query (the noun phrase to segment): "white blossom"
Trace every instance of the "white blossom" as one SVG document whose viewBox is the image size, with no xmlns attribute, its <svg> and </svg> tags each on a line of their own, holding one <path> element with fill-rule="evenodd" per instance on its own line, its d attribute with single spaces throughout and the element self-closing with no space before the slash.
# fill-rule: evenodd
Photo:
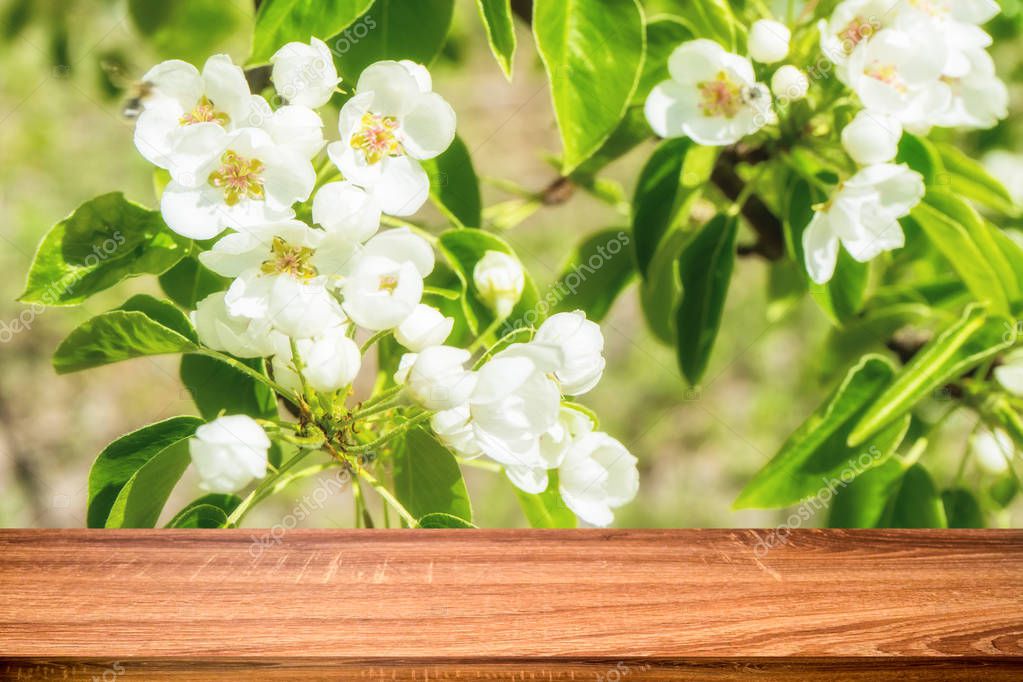
<svg viewBox="0 0 1023 682">
<path fill-rule="evenodd" d="M 471 421 L 471 414 L 468 404 L 466 403 L 447 409 L 436 412 L 431 418 L 430 425 L 433 432 L 444 444 L 457 454 L 469 460 L 481 456 L 483 453 L 476 441 Z"/>
<path fill-rule="evenodd" d="M 329 232 L 338 234 L 351 243 L 362 243 L 376 234 L 380 226 L 381 212 L 375 201 L 366 191 L 349 182 L 339 181 L 324 184 L 313 197 L 312 214 L 313 221 Z"/>
<path fill-rule="evenodd" d="M 599 526 L 609 525 L 614 519 L 613 510 L 633 500 L 638 492 L 639 478 L 636 458 L 617 440 L 602 432 L 592 432 L 574 440 L 569 448 L 559 469 L 559 490 L 567 506 L 584 521 Z"/>
<path fill-rule="evenodd" d="M 593 430 L 593 424 L 589 417 L 575 409 L 562 405 L 556 422 L 553 427 L 539 437 L 539 450 L 544 466 L 537 467 L 510 465 L 504 467 L 506 475 L 518 488 L 528 493 L 537 494 L 547 489 L 549 485 L 549 470 L 558 468 L 562 463 L 574 440 Z"/>
<path fill-rule="evenodd" d="M 196 132 L 178 145 L 170 171 L 172 179 L 165 189 L 161 199 L 161 213 L 168 226 L 177 233 L 195 239 L 207 239 L 217 236 L 226 228 L 242 229 L 263 223 L 289 218 L 293 215 L 292 204 L 308 198 L 315 181 L 315 175 L 311 163 L 292 148 L 276 144 L 264 130 L 246 127 L 230 134 L 217 124 L 195 125 Z"/>
<path fill-rule="evenodd" d="M 922 176 L 904 165 L 879 164 L 865 167 L 841 185 L 825 206 L 815 213 L 802 237 L 807 269 L 812 279 L 819 284 L 829 281 L 834 273 L 840 243 L 856 261 L 867 262 L 883 252 L 902 247 L 906 238 L 897 220 L 907 215 L 921 200 L 925 190 Z"/>
<path fill-rule="evenodd" d="M 177 147 L 198 131 L 195 125 L 212 124 L 229 131 L 252 125 L 249 118 L 253 105 L 253 98 L 241 67 L 234 64 L 229 56 L 218 53 L 207 60 L 201 73 L 192 65 L 179 60 L 170 60 L 157 64 L 142 76 L 146 94 L 141 98 L 142 110 L 136 122 L 134 139 L 138 151 L 150 162 L 162 168 L 171 168 Z"/>
<path fill-rule="evenodd" d="M 220 239 L 211 250 L 201 253 L 199 259 L 206 267 L 223 276 L 235 278 L 224 297 L 230 315 L 267 323 L 288 336 L 299 338 L 314 337 L 345 320 L 340 305 L 325 286 L 325 278 L 318 273 L 315 252 L 324 235 L 323 231 L 315 230 L 298 221 L 288 220 L 254 226 L 243 232 L 231 233 Z"/>
<path fill-rule="evenodd" d="M 848 153 L 859 165 L 870 165 L 891 162 L 898 154 L 898 145 L 903 132 L 900 122 L 895 117 L 882 113 L 862 109 L 841 132 L 841 142 Z"/>
<path fill-rule="evenodd" d="M 188 441 L 191 459 L 201 479 L 200 488 L 211 492 L 230 493 L 238 491 L 252 480 L 265 477 L 267 465 L 267 455 L 271 442 L 264 431 L 255 420 L 245 415 L 230 415 L 220 417 L 198 428 L 193 438 Z"/>
<path fill-rule="evenodd" d="M 352 383 L 361 368 L 361 356 L 358 344 L 348 335 L 349 325 L 345 323 L 328 328 L 317 337 L 294 340 L 302 365 L 302 375 L 310 388 L 318 392 L 331 393 Z M 272 360 L 274 376 L 278 383 L 295 391 L 301 390 L 301 382 L 295 369 L 290 340 L 281 338 L 277 343 L 277 351 Z"/>
<path fill-rule="evenodd" d="M 540 438 L 557 423 L 561 394 L 556 384 L 548 375 L 563 363 L 559 349 L 528 344 L 513 344 L 490 359 L 480 368 L 476 387 L 469 399 L 469 407 L 475 439 L 480 450 L 495 461 L 511 467 L 546 468 L 546 462 L 540 448 Z"/>
<path fill-rule="evenodd" d="M 216 292 L 199 301 L 191 315 L 191 319 L 201 342 L 211 349 L 226 352 L 236 357 L 247 358 L 265 357 L 273 354 L 274 346 L 268 323 L 245 317 L 231 315 L 226 306 L 225 299 L 226 292 Z"/>
<path fill-rule="evenodd" d="M 464 367 L 471 357 L 470 351 L 449 346 L 430 346 L 417 354 L 403 381 L 410 397 L 425 408 L 432 410 L 446 410 L 465 404 L 476 387 L 477 375 Z M 396 380 L 402 378 L 396 375 Z"/>
<path fill-rule="evenodd" d="M 437 308 L 424 304 L 419 304 L 413 311 L 395 330 L 395 339 L 403 346 L 414 352 L 419 352 L 428 347 L 443 344 L 453 329 L 454 319 L 443 315 Z"/>
<path fill-rule="evenodd" d="M 727 52 L 715 42 L 703 38 L 684 43 L 671 54 L 667 63 L 671 79 L 655 86 L 646 100 L 645 109 L 646 118 L 655 132 L 662 137 L 688 137 L 700 144 L 714 146 L 730 145 L 755 132 L 773 119 L 770 93 L 764 85 L 757 83 L 751 60 Z"/>
<path fill-rule="evenodd" d="M 561 363 L 554 371 L 554 375 L 558 382 L 562 393 L 566 395 L 581 395 L 591 390 L 600 381 L 606 362 L 603 354 L 604 340 L 599 325 L 587 319 L 582 311 L 556 313 L 542 323 L 533 340 L 532 344 L 549 345 L 558 348 L 562 359 Z"/>
<path fill-rule="evenodd" d="M 284 45 L 270 59 L 272 66 L 271 78 L 277 93 L 290 103 L 302 105 L 314 109 L 324 105 L 329 101 L 340 80 L 337 73 L 330 50 L 323 41 L 313 37 L 309 43 L 291 42 Z"/>
<path fill-rule="evenodd" d="M 454 138 L 456 117 L 449 104 L 439 95 L 433 92 L 430 76 L 423 66 L 404 60 L 378 62 L 367 67 L 360 76 L 353 96 L 343 107 L 339 116 L 340 140 L 328 145 L 328 154 L 347 180 L 366 189 L 385 213 L 398 216 L 412 215 L 428 198 L 429 180 L 419 161 L 433 158 L 446 150 Z"/>
<path fill-rule="evenodd" d="M 514 257 L 504 252 L 489 250 L 476 263 L 473 270 L 474 285 L 482 300 L 501 318 L 507 317 L 519 300 L 524 289 L 525 277 L 521 263 Z"/>
<path fill-rule="evenodd" d="M 766 64 L 776 63 L 784 59 L 788 55 L 791 32 L 784 24 L 770 19 L 762 19 L 753 23 L 750 29 L 748 37 L 748 48 L 750 56 L 754 61 Z"/>
<path fill-rule="evenodd" d="M 789 102 L 801 100 L 806 97 L 809 87 L 809 80 L 806 74 L 797 67 L 789 64 L 779 67 L 772 76 L 771 89 L 774 95 L 782 102 Z"/>
</svg>

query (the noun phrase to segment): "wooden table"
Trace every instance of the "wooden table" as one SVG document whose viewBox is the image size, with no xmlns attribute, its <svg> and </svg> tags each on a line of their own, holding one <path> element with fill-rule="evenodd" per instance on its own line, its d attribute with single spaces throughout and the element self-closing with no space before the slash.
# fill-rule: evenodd
<svg viewBox="0 0 1023 682">
<path fill-rule="evenodd" d="M 0 676 L 4 679 L 213 679 L 588 680 L 732 680 L 755 674 L 757 680 L 871 680 L 887 678 L 926 680 L 1023 679 L 1023 531 L 655 530 L 619 531 L 365 531 L 360 530 L 217 531 L 0 530 Z"/>
</svg>

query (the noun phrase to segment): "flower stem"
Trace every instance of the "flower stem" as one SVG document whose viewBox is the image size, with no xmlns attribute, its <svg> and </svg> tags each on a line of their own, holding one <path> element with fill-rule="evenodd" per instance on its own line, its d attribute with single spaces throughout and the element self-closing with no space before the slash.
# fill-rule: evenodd
<svg viewBox="0 0 1023 682">
<path fill-rule="evenodd" d="M 294 457 L 282 464 L 276 472 L 264 478 L 257 486 L 238 506 L 227 519 L 226 527 L 236 527 L 252 507 L 267 496 L 276 486 L 286 472 L 292 468 L 308 455 L 313 450 L 300 450 Z"/>
<path fill-rule="evenodd" d="M 389 330 L 382 330 L 375 333 L 360 347 L 360 354 L 364 355 L 375 344 L 393 332 Z"/>
<path fill-rule="evenodd" d="M 297 405 L 300 404 L 299 397 L 290 390 L 284 387 L 271 379 L 264 374 L 241 362 L 231 356 L 221 352 L 206 348 L 195 351 L 198 354 L 217 359 L 231 366 L 241 372 L 263 383 L 271 388 L 291 402 Z"/>
<path fill-rule="evenodd" d="M 359 453 L 370 452 L 374 450 L 431 418 L 434 412 L 424 412 L 386 433 L 370 443 L 347 448 L 346 451 L 350 453 Z"/>
<path fill-rule="evenodd" d="M 410 528 L 415 528 L 419 526 L 418 520 L 404 507 L 391 492 L 365 469 L 360 466 L 357 470 L 358 475 L 370 485 L 381 497 L 389 505 L 397 512 Z"/>
<path fill-rule="evenodd" d="M 478 337 L 471 343 L 467 350 L 471 353 L 482 347 L 485 343 L 487 338 L 496 331 L 505 320 L 507 318 L 501 317 L 497 317 L 484 331 L 480 333 Z"/>
<path fill-rule="evenodd" d="M 386 390 L 368 399 L 362 403 L 356 411 L 351 415 L 356 418 L 364 414 L 367 409 L 386 401 L 393 397 L 398 395 L 405 386 L 399 385 Z"/>
</svg>

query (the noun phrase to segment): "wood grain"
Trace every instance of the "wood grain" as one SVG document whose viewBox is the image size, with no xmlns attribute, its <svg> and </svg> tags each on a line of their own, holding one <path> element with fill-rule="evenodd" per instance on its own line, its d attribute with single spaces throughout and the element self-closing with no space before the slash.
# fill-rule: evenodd
<svg viewBox="0 0 1023 682">
<path fill-rule="evenodd" d="M 1023 531 L 881 531 L 795 530 L 782 536 L 769 531 L 691 530 L 653 531 L 288 531 L 276 538 L 265 531 L 162 531 L 0 530 L 0 674 L 6 679 L 195 679 L 339 679 L 607 679 L 611 680 L 734 679 L 755 671 L 764 680 L 804 679 L 810 670 L 836 680 L 877 680 L 887 672 L 915 679 L 1023 679 Z"/>
</svg>

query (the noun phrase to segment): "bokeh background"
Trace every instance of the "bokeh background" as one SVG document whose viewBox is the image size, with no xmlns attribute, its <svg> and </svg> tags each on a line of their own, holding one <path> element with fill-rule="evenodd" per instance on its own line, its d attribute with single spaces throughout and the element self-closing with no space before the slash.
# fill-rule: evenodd
<svg viewBox="0 0 1023 682">
<path fill-rule="evenodd" d="M 17 303 L 36 244 L 51 226 L 88 198 L 116 189 L 142 204 L 155 205 L 151 167 L 134 151 L 131 122 L 121 114 L 134 82 L 155 62 L 175 56 L 201 65 L 207 55 L 223 51 L 242 63 L 248 54 L 253 10 L 249 0 L 176 0 L 164 3 L 172 30 L 155 31 L 135 19 L 126 0 L 3 0 L 0 4 L 0 456 L 0 526 L 84 526 L 87 474 L 93 458 L 107 443 L 126 432 L 169 416 L 197 413 L 177 377 L 177 358 L 146 358 L 68 376 L 56 377 L 49 361 L 53 350 L 73 327 L 138 292 L 159 293 L 155 278 L 132 279 L 78 307 L 39 310 Z M 619 298 L 604 324 L 609 366 L 604 381 L 584 400 L 601 414 L 604 429 L 620 438 L 640 459 L 641 489 L 638 500 L 618 513 L 617 526 L 772 526 L 789 516 L 785 511 L 731 511 L 731 504 L 740 489 L 827 394 L 834 381 L 827 320 L 811 300 L 768 306 L 766 265 L 757 258 L 741 259 L 727 305 L 722 330 L 704 386 L 691 390 L 682 381 L 672 352 L 646 332 L 633 286 Z M 507 180 L 540 191 L 558 177 L 548 159 L 560 148 L 545 80 L 529 31 L 521 24 L 514 82 L 508 84 L 489 53 L 471 0 L 459 0 L 451 40 L 433 69 L 435 87 L 458 111 L 459 128 L 481 177 Z M 505 235 L 542 286 L 554 280 L 574 244 L 593 231 L 627 225 L 627 217 L 580 191 L 558 205 L 544 206 Z M 524 526 L 511 485 L 491 473 L 468 470 L 478 523 L 485 526 Z M 952 479 L 973 421 L 952 419 L 948 435 L 926 458 L 939 483 Z M 1022 80 L 1016 15 L 989 26 L 1001 39 L 994 52 L 1000 75 L 1010 83 Z M 347 490 L 301 514 L 305 526 L 350 525 L 352 504 Z M 1020 150 L 1016 116 L 995 130 L 962 138 L 963 147 L 976 154 L 998 147 Z M 272 498 L 249 517 L 249 526 L 270 526 L 295 513 L 306 489 Z M 651 146 L 641 146 L 608 170 L 627 195 Z M 169 512 L 196 496 L 195 480 L 186 475 L 168 506 Z M 486 206 L 511 197 L 490 181 L 483 188 Z M 1023 515 L 1017 507 L 995 520 L 1000 525 L 1021 525 Z M 1023 87 L 1011 85 L 1014 112 L 1023 104 Z M 422 220 L 440 225 L 440 217 L 427 211 Z M 1019 12 L 1019 2 L 1008 2 L 1009 15 Z M 328 114 L 327 134 L 337 137 Z M 652 13 L 665 1 L 646 3 Z"/>
</svg>

